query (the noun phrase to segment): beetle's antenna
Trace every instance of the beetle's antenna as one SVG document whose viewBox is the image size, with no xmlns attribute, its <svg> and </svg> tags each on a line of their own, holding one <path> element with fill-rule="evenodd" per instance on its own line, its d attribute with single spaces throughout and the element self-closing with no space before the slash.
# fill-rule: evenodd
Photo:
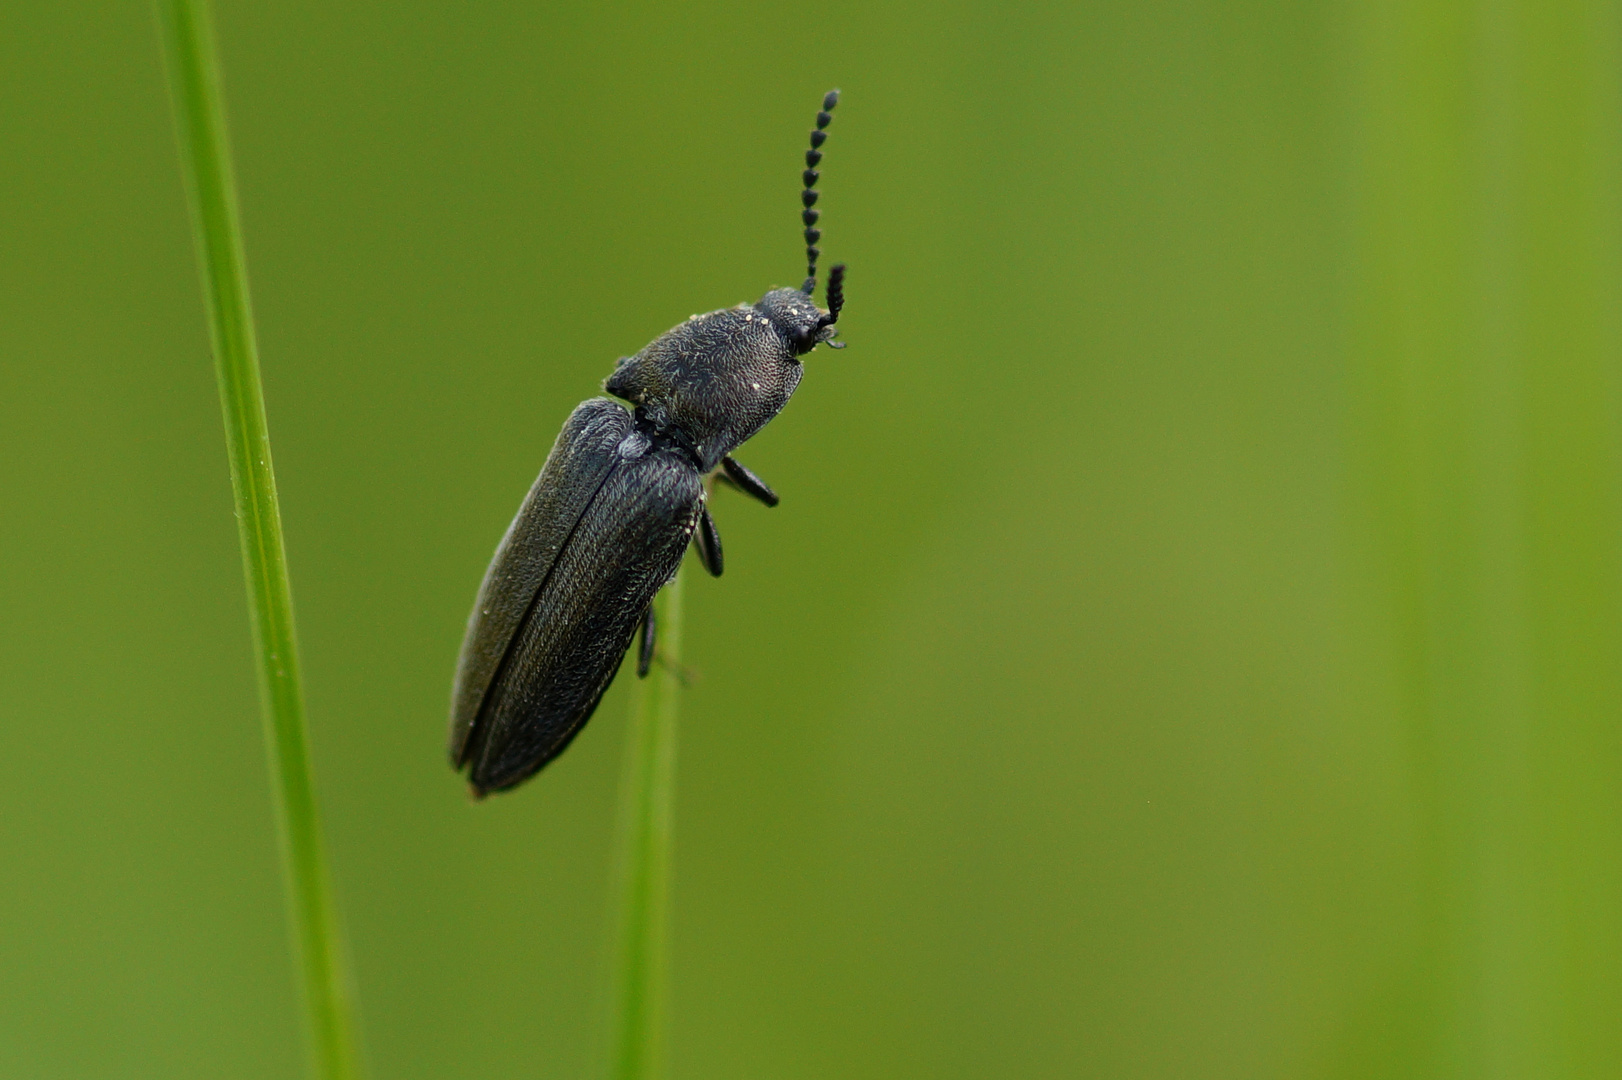
<svg viewBox="0 0 1622 1080">
<path fill-rule="evenodd" d="M 829 274 L 826 292 L 828 310 L 826 314 L 819 315 L 816 328 L 819 332 L 837 322 L 844 302 L 843 285 L 846 269 L 845 264 L 839 263 L 832 266 Z M 824 342 L 832 349 L 843 349 L 846 343 L 832 340 L 829 334 L 829 339 Z"/>
<path fill-rule="evenodd" d="M 844 302 L 843 291 L 843 284 L 846 268 L 845 264 L 839 263 L 831 267 L 826 290 L 826 300 L 828 307 L 828 315 L 819 317 L 819 322 L 823 325 L 831 325 L 837 322 Z"/>
<path fill-rule="evenodd" d="M 816 287 L 816 265 L 820 250 L 816 245 L 821 238 L 821 231 L 815 227 L 820 216 L 815 207 L 819 193 L 814 189 L 820 174 L 816 167 L 822 159 L 821 147 L 827 138 L 826 130 L 832 118 L 831 113 L 839 100 L 839 92 L 836 88 L 826 94 L 816 118 L 816 128 L 810 132 L 810 147 L 805 153 L 806 168 L 802 175 L 804 186 L 802 193 L 804 236 L 807 247 L 808 275 L 801 291 L 810 296 Z"/>
</svg>

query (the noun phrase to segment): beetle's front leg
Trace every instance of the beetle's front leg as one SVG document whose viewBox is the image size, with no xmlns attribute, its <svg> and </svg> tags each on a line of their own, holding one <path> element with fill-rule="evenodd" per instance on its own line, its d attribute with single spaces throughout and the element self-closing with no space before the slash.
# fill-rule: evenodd
<svg viewBox="0 0 1622 1080">
<path fill-rule="evenodd" d="M 723 474 L 721 478 L 738 490 L 755 498 L 769 507 L 775 507 L 780 501 L 776 493 L 761 479 L 729 455 L 722 458 Z"/>
</svg>

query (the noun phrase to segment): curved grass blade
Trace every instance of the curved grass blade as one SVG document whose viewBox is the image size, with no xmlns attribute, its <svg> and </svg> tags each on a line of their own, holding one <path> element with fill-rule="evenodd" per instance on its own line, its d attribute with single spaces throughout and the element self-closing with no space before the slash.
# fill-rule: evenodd
<svg viewBox="0 0 1622 1080">
<path fill-rule="evenodd" d="M 297 949 L 317 1075 L 324 1080 L 349 1080 L 359 1074 L 350 1003 L 311 776 L 305 715 L 288 576 L 264 407 L 227 133 L 207 0 L 159 0 L 171 87 L 218 378 L 253 633 L 286 890 Z"/>
</svg>

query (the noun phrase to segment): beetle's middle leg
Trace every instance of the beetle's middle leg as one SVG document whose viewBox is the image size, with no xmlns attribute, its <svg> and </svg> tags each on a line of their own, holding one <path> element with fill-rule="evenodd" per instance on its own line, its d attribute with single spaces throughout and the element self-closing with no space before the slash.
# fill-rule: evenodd
<svg viewBox="0 0 1622 1080">
<path fill-rule="evenodd" d="M 706 505 L 700 508 L 700 519 L 693 535 L 693 542 L 702 563 L 712 576 L 719 577 L 723 571 L 723 559 L 721 541 L 712 517 L 709 512 Z"/>
<path fill-rule="evenodd" d="M 775 507 L 780 501 L 776 493 L 760 478 L 729 455 L 722 457 L 722 479 L 738 490 L 755 498 L 769 507 Z"/>
<path fill-rule="evenodd" d="M 648 674 L 655 654 L 656 634 L 656 619 L 653 604 L 650 602 L 642 621 L 637 664 L 637 678 L 645 678 Z"/>
</svg>

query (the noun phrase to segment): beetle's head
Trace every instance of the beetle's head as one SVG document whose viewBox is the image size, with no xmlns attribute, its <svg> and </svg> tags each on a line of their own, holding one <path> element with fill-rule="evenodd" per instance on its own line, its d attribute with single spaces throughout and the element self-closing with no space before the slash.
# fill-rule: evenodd
<svg viewBox="0 0 1622 1080">
<path fill-rule="evenodd" d="M 839 90 L 826 93 L 816 120 L 816 126 L 810 133 L 810 147 L 805 154 L 806 167 L 803 173 L 802 214 L 807 260 L 807 276 L 800 290 L 784 289 L 771 291 L 755 306 L 784 333 L 797 357 L 825 342 L 833 348 L 843 348 L 845 343 L 833 341 L 843 301 L 842 287 L 845 268 L 842 263 L 831 268 L 827 286 L 827 310 L 819 309 L 814 302 L 821 230 L 817 226 L 821 214 L 815 207 L 820 195 L 815 186 L 821 175 L 817 168 L 821 162 L 832 111 L 839 100 Z"/>
<path fill-rule="evenodd" d="M 796 356 L 804 355 L 820 344 L 827 343 L 833 348 L 843 348 L 845 343 L 832 340 L 837 333 L 836 325 L 843 303 L 842 286 L 845 267 L 841 263 L 831 268 L 828 286 L 829 310 L 820 309 L 806 290 L 785 288 L 770 291 L 755 305 L 755 309 L 768 318 L 789 342 Z"/>
</svg>

